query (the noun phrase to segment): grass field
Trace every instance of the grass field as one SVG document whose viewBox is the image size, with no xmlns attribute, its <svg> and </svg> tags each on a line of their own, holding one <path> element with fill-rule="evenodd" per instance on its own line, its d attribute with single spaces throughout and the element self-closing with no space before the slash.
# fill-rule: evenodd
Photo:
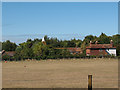
<svg viewBox="0 0 120 90">
<path fill-rule="evenodd" d="M 35 61 L 37 60 L 30 61 L 26 61 L 10 62 L 6 62 L 8 63 L 3 62 L 2 67 L 3 68 L 2 77 L 3 81 L 2 86 L 4 88 L 87 88 L 88 86 L 87 82 L 88 80 L 88 74 L 92 74 L 93 76 L 93 88 L 117 88 L 118 86 L 118 60 L 116 59 L 77 59 L 73 60 L 70 59 L 66 60 L 47 60 Z"/>
</svg>

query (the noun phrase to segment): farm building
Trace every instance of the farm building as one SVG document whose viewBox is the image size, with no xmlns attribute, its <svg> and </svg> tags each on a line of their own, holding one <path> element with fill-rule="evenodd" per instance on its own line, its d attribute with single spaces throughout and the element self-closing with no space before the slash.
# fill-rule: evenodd
<svg viewBox="0 0 120 90">
<path fill-rule="evenodd" d="M 46 42 L 43 36 L 42 41 L 42 42 L 45 46 L 46 44 Z"/>
<path fill-rule="evenodd" d="M 116 47 L 114 47 L 113 42 L 111 39 L 110 44 L 98 44 L 97 40 L 94 45 L 93 43 L 92 45 L 92 41 L 90 41 L 90 45 L 86 47 L 86 55 L 89 56 L 94 55 L 95 56 L 99 56 L 112 55 L 116 56 Z"/>
<path fill-rule="evenodd" d="M 2 50 L 0 53 L 1 55 L 2 53 L 2 56 L 6 55 L 11 56 L 11 57 L 15 55 L 15 51 L 8 51 Z"/>
</svg>

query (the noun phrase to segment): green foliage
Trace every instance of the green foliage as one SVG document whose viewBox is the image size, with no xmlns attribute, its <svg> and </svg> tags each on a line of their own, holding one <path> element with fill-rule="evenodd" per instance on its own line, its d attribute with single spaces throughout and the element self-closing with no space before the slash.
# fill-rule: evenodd
<svg viewBox="0 0 120 90">
<path fill-rule="evenodd" d="M 15 58 L 11 56 L 9 56 L 5 54 L 5 55 L 2 56 L 2 60 L 8 61 L 7 60 L 11 61 L 15 60 Z"/>
<path fill-rule="evenodd" d="M 49 56 L 49 51 L 48 47 L 41 42 L 38 43 L 33 46 L 33 53 L 36 59 L 46 59 L 47 57 L 48 54 Z"/>
<path fill-rule="evenodd" d="M 81 49 L 83 52 L 86 48 L 86 45 L 87 47 L 85 40 L 81 45 Z"/>
<path fill-rule="evenodd" d="M 15 50 L 17 46 L 16 44 L 11 42 L 8 40 L 2 43 L 2 50 L 9 51 L 15 51 Z"/>
<path fill-rule="evenodd" d="M 14 43 L 13 43 L 8 40 L 2 43 L 2 47 L 3 47 L 2 49 L 6 51 L 14 51 L 17 53 L 12 57 L 10 57 L 6 55 L 3 56 L 4 61 L 5 60 L 19 60 L 24 59 L 22 60 L 27 59 L 38 59 L 36 60 L 45 59 L 49 59 L 66 58 L 95 58 L 99 56 L 86 56 L 86 46 L 88 46 L 91 40 L 93 44 L 94 43 L 96 42 L 94 41 L 98 41 L 98 43 L 105 44 L 111 43 L 110 42 L 111 38 L 113 41 L 113 43 L 117 50 L 117 56 L 120 56 L 120 36 L 119 34 L 111 36 L 107 36 L 106 34 L 102 33 L 101 34 L 99 37 L 91 35 L 86 36 L 83 40 L 78 40 L 80 39 L 76 40 L 75 38 L 70 40 L 59 40 L 56 38 L 50 38 L 47 36 L 44 37 L 45 40 L 47 45 L 44 45 L 41 41 L 43 40 L 41 39 L 37 39 L 37 38 L 33 40 L 29 39 L 25 42 L 24 43 L 20 43 L 18 46 Z M 80 47 L 83 52 L 82 54 L 75 54 L 77 55 L 70 54 L 70 52 L 68 50 L 64 49 L 65 50 L 61 49 L 63 50 L 59 49 L 55 49 L 59 47 Z M 112 56 L 103 56 L 107 58 L 108 57 L 114 57 Z M 101 56 L 98 58 L 103 57 L 102 53 Z"/>
<path fill-rule="evenodd" d="M 113 38 L 107 36 L 106 34 L 102 33 L 101 34 L 98 38 L 98 42 L 102 44 L 109 44 L 111 39 Z"/>
<path fill-rule="evenodd" d="M 116 45 L 116 50 L 117 56 L 120 56 L 120 44 Z"/>
<path fill-rule="evenodd" d="M 29 41 L 22 43 L 17 47 L 15 51 L 17 53 L 15 55 L 16 59 L 31 59 L 33 56 L 32 45 L 32 41 L 27 40 Z"/>
<path fill-rule="evenodd" d="M 91 41 L 97 40 L 97 37 L 92 35 L 87 35 L 89 36 L 86 36 L 84 40 L 82 41 L 86 43 L 87 46 L 90 42 Z"/>
</svg>

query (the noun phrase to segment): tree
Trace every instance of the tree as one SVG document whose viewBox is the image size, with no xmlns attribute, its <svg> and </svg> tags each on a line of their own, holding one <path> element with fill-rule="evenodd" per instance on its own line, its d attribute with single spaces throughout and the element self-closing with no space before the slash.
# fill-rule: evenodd
<svg viewBox="0 0 120 90">
<path fill-rule="evenodd" d="M 2 49 L 6 50 L 7 51 L 15 51 L 16 53 L 14 57 L 8 57 L 6 54 L 3 58 L 7 60 L 7 59 L 12 60 L 13 60 L 13 58 L 18 60 L 25 59 L 48 59 L 65 58 L 70 58 L 77 57 L 75 58 L 81 57 L 85 57 L 86 53 L 86 46 L 88 46 L 91 40 L 94 44 L 96 40 L 97 41 L 102 44 L 109 44 L 111 39 L 113 40 L 113 45 L 116 47 L 117 51 L 117 55 L 119 55 L 120 57 L 120 34 L 118 34 L 111 36 L 107 36 L 106 34 L 102 33 L 101 34 L 99 37 L 91 35 L 86 36 L 84 39 L 85 40 L 78 40 L 80 39 L 76 40 L 75 38 L 70 40 L 59 40 L 56 38 L 50 38 L 47 36 L 44 37 L 45 41 L 46 41 L 47 45 L 44 45 L 41 41 L 43 40 L 41 39 L 37 39 L 37 38 L 33 40 L 29 39 L 25 42 L 24 43 L 20 43 L 18 46 L 14 43 L 13 43 L 8 40 L 2 43 L 3 47 Z M 83 52 L 83 54 L 77 55 L 70 54 L 70 52 L 66 49 L 56 49 L 56 47 L 80 47 Z M 101 54 L 102 56 L 102 51 Z"/>
<path fill-rule="evenodd" d="M 114 46 L 116 46 L 117 54 L 117 56 L 120 56 L 120 34 L 115 34 L 117 35 L 113 35 L 112 37 L 113 43 L 114 41 Z"/>
<path fill-rule="evenodd" d="M 75 42 L 71 40 L 72 41 L 68 41 L 68 43 L 67 47 L 76 47 L 76 43 Z"/>
<path fill-rule="evenodd" d="M 49 56 L 49 52 L 48 47 L 41 42 L 38 43 L 33 46 L 33 51 L 35 58 L 40 59 L 45 59 L 47 56 L 48 54 Z"/>
<path fill-rule="evenodd" d="M 107 34 L 102 33 L 101 34 L 98 38 L 98 42 L 102 44 L 109 44 L 111 39 L 111 38 L 106 35 Z"/>
<path fill-rule="evenodd" d="M 31 41 L 27 41 L 27 42 L 22 43 L 17 47 L 15 51 L 16 51 L 15 57 L 19 59 L 31 59 L 33 56 L 32 46 L 32 42 Z"/>
<path fill-rule="evenodd" d="M 2 43 L 2 50 L 9 51 L 15 51 L 15 50 L 17 46 L 16 44 L 11 42 L 8 40 Z"/>
<path fill-rule="evenodd" d="M 85 41 L 84 42 L 83 41 L 81 45 L 81 49 L 84 55 L 85 53 L 86 55 L 86 46 L 87 46 Z"/>
<path fill-rule="evenodd" d="M 94 42 L 97 41 L 97 37 L 92 35 L 88 35 L 88 37 L 87 35 L 83 41 L 84 42 L 86 42 L 86 45 L 89 45 L 90 41 Z"/>
<path fill-rule="evenodd" d="M 115 34 L 117 35 L 113 35 L 112 38 L 113 41 L 115 46 L 119 44 L 120 44 L 120 34 Z"/>
<path fill-rule="evenodd" d="M 81 47 L 82 42 L 83 41 L 80 40 L 76 41 L 76 47 Z"/>
</svg>

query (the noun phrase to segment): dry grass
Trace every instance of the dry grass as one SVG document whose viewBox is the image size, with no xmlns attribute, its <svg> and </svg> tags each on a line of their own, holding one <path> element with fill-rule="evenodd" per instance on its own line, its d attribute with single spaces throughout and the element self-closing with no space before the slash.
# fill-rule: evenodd
<svg viewBox="0 0 120 90">
<path fill-rule="evenodd" d="M 28 61 L 14 62 L 10 62 L 4 63 L 4 61 L 2 65 L 3 69 L 3 74 L 2 72 L 3 78 L 3 88 L 87 88 L 88 73 L 93 75 L 93 88 L 117 88 L 118 86 L 118 60 L 114 59 L 77 59 L 75 60 L 52 60 L 34 61 Z"/>
</svg>

